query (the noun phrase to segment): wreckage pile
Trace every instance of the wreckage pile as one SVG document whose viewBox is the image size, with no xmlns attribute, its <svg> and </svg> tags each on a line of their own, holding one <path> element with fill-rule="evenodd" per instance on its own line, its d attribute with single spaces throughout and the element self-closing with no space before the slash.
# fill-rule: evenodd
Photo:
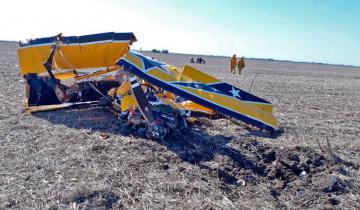
<svg viewBox="0 0 360 210">
<path fill-rule="evenodd" d="M 278 131 L 278 124 L 272 112 L 272 104 L 267 101 L 221 81 L 190 66 L 185 66 L 182 70 L 145 56 L 129 49 L 131 44 L 137 40 L 132 33 L 105 33 L 82 36 L 75 36 L 65 37 L 61 34 L 51 37 L 31 39 L 25 43 L 21 43 L 18 53 L 21 73 L 25 81 L 26 97 L 25 108 L 27 112 L 33 112 L 92 104 L 96 103 L 101 106 L 109 106 L 123 119 L 127 119 L 127 123 L 145 130 L 147 137 L 155 139 L 162 139 L 172 131 L 182 131 L 187 129 L 187 119 L 192 113 L 213 114 L 220 113 L 273 133 Z M 63 83 L 72 80 L 74 84 L 68 85 Z"/>
</svg>

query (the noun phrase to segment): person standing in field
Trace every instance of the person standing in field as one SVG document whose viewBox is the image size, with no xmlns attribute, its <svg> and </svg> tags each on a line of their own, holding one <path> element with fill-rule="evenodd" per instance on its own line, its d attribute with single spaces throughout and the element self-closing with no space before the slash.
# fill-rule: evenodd
<svg viewBox="0 0 360 210">
<path fill-rule="evenodd" d="M 236 55 L 234 54 L 231 59 L 230 61 L 230 65 L 231 73 L 234 74 L 235 74 L 235 70 L 237 62 Z"/>
<path fill-rule="evenodd" d="M 237 65 L 239 72 L 239 76 L 242 72 L 243 68 L 245 68 L 245 62 L 244 57 L 241 57 L 241 58 Z"/>
</svg>

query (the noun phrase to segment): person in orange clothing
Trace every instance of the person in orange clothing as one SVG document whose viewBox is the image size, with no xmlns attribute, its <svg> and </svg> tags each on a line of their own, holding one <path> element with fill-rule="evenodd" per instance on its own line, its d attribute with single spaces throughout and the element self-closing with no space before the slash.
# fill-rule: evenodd
<svg viewBox="0 0 360 210">
<path fill-rule="evenodd" d="M 236 55 L 234 54 L 231 59 L 230 61 L 230 65 L 231 73 L 234 74 L 235 74 L 235 70 L 237 63 Z"/>
<path fill-rule="evenodd" d="M 241 57 L 241 58 L 237 65 L 239 72 L 239 76 L 242 72 L 243 68 L 245 68 L 245 62 L 244 57 Z"/>
</svg>

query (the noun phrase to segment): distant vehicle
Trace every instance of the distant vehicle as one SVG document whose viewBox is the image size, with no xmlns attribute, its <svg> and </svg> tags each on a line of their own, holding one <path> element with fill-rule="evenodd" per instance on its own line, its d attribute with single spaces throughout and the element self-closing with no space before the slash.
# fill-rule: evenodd
<svg viewBox="0 0 360 210">
<path fill-rule="evenodd" d="M 199 64 L 205 64 L 206 62 L 204 58 L 202 57 L 198 57 L 196 63 Z"/>
</svg>

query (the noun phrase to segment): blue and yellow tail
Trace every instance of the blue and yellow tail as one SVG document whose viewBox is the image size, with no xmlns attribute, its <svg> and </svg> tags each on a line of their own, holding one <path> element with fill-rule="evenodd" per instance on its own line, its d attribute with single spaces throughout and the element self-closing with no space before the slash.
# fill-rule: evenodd
<svg viewBox="0 0 360 210">
<path fill-rule="evenodd" d="M 118 61 L 117 65 L 122 66 L 127 70 L 150 83 L 174 94 L 208 108 L 213 110 L 238 119 L 246 123 L 271 131 L 277 129 L 277 122 L 272 112 L 273 105 L 269 102 L 231 85 L 223 82 L 190 66 L 186 65 L 182 71 L 176 71 L 168 65 L 146 57 L 134 51 L 129 51 L 127 55 Z"/>
</svg>

